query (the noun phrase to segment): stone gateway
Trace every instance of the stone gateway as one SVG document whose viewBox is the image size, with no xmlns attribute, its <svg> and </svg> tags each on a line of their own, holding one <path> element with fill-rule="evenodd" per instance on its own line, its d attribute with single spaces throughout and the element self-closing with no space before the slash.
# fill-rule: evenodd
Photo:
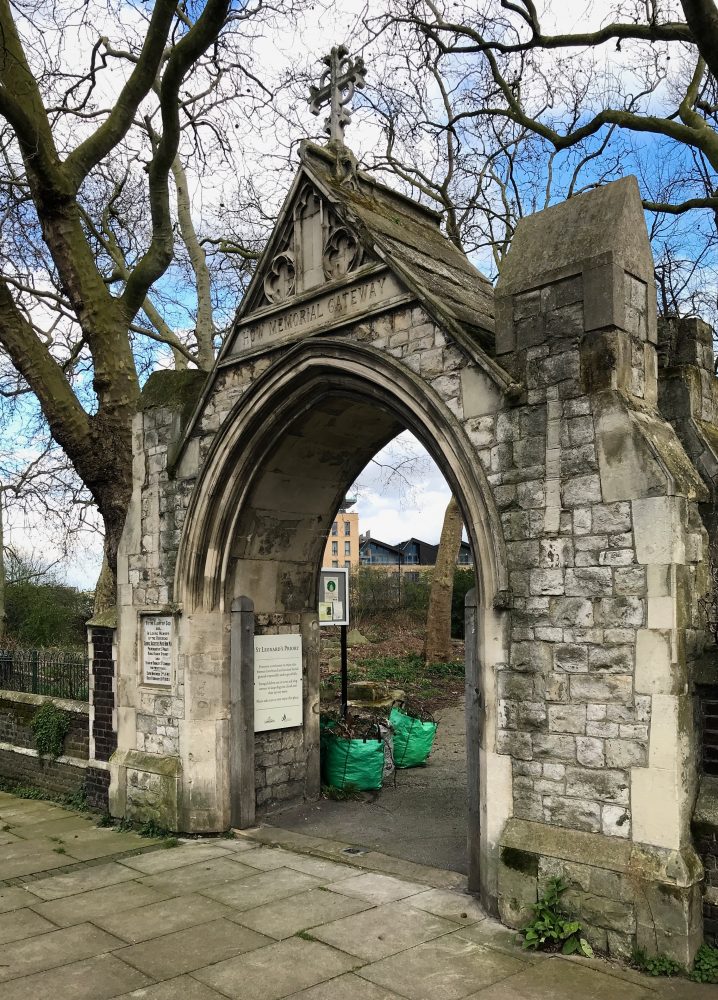
<svg viewBox="0 0 718 1000">
<path fill-rule="evenodd" d="M 572 885 L 566 899 L 583 920 L 593 944 L 624 956 L 635 945 L 689 963 L 702 938 L 703 868 L 692 839 L 691 820 L 699 779 L 693 697 L 693 667 L 706 642 L 699 608 L 708 586 L 708 538 L 701 513 L 709 510 L 718 438 L 713 377 L 699 322 L 674 328 L 659 371 L 653 264 L 637 184 L 626 178 L 528 218 L 519 225 L 496 290 L 440 232 L 438 215 L 337 161 L 336 150 L 307 144 L 280 218 L 212 374 L 158 372 L 149 379 L 135 423 L 134 494 L 120 550 L 116 666 L 117 749 L 110 762 L 110 811 L 184 831 L 221 831 L 278 803 L 319 794 L 319 677 L 318 578 L 326 536 L 347 488 L 374 453 L 405 428 L 425 443 L 458 499 L 477 564 L 477 588 L 469 604 L 466 662 L 470 885 L 507 924 L 520 926 L 548 877 L 562 872 Z M 301 646 L 301 707 L 292 726 L 256 732 L 252 686 L 253 634 Z M 171 682 L 161 687 L 140 667 L 150 614 L 172 624 Z M 679 403 L 677 387 L 703 399 L 703 411 Z"/>
</svg>

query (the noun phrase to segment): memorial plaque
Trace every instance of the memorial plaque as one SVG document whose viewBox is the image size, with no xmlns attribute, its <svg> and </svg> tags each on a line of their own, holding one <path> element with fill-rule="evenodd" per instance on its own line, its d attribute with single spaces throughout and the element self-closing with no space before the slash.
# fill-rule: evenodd
<svg viewBox="0 0 718 1000">
<path fill-rule="evenodd" d="M 142 617 L 142 651 L 143 683 L 166 686 L 172 684 L 172 616 L 147 615 Z"/>
<path fill-rule="evenodd" d="M 301 726 L 303 722 L 302 649 L 301 635 L 263 635 L 254 637 L 254 704 L 255 732 Z"/>
</svg>

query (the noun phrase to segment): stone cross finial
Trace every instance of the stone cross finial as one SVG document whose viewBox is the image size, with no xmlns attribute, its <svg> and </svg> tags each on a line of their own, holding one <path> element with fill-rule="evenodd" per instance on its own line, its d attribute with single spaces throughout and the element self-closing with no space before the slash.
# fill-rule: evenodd
<svg viewBox="0 0 718 1000">
<path fill-rule="evenodd" d="M 324 106 L 330 105 L 330 113 L 325 122 L 325 129 L 331 141 L 343 145 L 344 141 L 344 129 L 352 117 L 346 107 L 357 89 L 363 88 L 365 84 L 365 67 L 361 57 L 352 60 L 344 46 L 332 47 L 331 53 L 322 60 L 327 68 L 322 74 L 318 87 L 311 85 L 309 102 L 311 112 L 318 116 Z"/>
</svg>

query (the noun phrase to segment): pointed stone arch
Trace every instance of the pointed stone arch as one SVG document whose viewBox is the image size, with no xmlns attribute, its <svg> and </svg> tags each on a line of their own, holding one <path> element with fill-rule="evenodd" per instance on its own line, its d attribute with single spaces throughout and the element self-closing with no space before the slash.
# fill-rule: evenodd
<svg viewBox="0 0 718 1000">
<path fill-rule="evenodd" d="M 479 569 L 481 603 L 490 602 L 508 586 L 505 549 L 500 517 L 484 470 L 473 459 L 474 446 L 438 391 L 397 360 L 369 345 L 343 340 L 327 339 L 300 343 L 258 379 L 232 409 L 212 445 L 193 493 L 179 549 L 175 587 L 176 598 L 187 610 L 225 608 L 232 595 L 227 594 L 231 539 L 235 536 L 242 507 L 274 443 L 288 432 L 301 413 L 326 398 L 361 399 L 386 411 L 386 421 L 376 426 L 365 445 L 359 445 L 325 513 L 331 521 L 346 489 L 376 451 L 404 429 L 410 429 L 431 453 L 459 501 Z M 323 519 L 316 527 L 317 538 L 324 538 L 329 526 Z M 496 396 L 486 392 L 486 412 L 496 406 Z M 356 428 L 356 441 L 362 433 Z"/>
</svg>

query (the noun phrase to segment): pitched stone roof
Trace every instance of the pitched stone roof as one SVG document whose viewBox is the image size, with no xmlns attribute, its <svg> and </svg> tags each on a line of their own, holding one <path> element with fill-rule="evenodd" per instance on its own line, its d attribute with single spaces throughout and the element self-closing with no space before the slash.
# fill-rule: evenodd
<svg viewBox="0 0 718 1000">
<path fill-rule="evenodd" d="M 490 282 L 441 231 L 439 214 L 380 183 L 362 171 L 357 171 L 355 185 L 341 183 L 334 170 L 334 157 L 328 149 L 306 142 L 301 149 L 302 167 L 347 218 L 368 250 L 375 253 L 404 277 L 420 299 L 424 299 L 440 313 L 440 318 L 458 323 L 476 338 L 480 346 L 492 354 L 494 346 L 493 290 Z"/>
</svg>

